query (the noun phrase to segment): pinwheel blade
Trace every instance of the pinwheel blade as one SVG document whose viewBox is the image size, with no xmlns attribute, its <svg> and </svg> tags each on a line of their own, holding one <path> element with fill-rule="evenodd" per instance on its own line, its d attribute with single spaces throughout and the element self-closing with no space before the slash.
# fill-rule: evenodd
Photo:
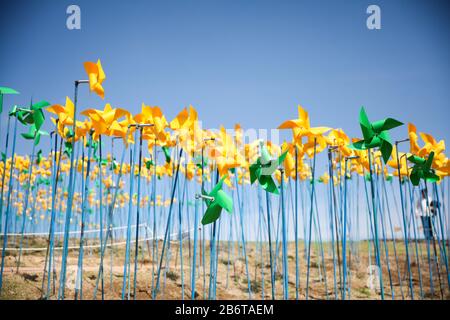
<svg viewBox="0 0 450 320">
<path fill-rule="evenodd" d="M 421 164 L 425 163 L 425 159 L 424 159 L 420 157 L 415 155 L 412 155 L 408 157 L 408 161 L 409 161 L 415 164 Z"/>
<path fill-rule="evenodd" d="M 20 93 L 11 88 L 5 87 L 0 87 L 0 114 L 2 113 L 3 105 L 3 95 L 6 94 L 18 94 Z"/>
<path fill-rule="evenodd" d="M 43 124 L 45 120 L 45 117 L 43 111 L 40 109 L 36 109 L 33 113 L 33 121 L 35 126 L 37 130 L 39 130 Z"/>
<path fill-rule="evenodd" d="M 164 153 L 165 157 L 165 159 L 166 163 L 170 163 L 171 161 L 170 152 L 168 147 L 164 146 L 163 145 L 162 149 Z"/>
<path fill-rule="evenodd" d="M 258 170 L 260 166 L 256 163 L 249 166 L 250 179 L 252 185 L 255 181 L 258 180 L 258 175 L 259 177 Z"/>
<path fill-rule="evenodd" d="M 410 174 L 410 179 L 411 183 L 415 186 L 418 186 L 420 182 L 420 175 L 419 171 L 414 168 L 413 169 Z"/>
<path fill-rule="evenodd" d="M 25 138 L 27 140 L 31 140 L 35 138 L 36 134 L 36 129 L 34 125 L 31 125 L 29 128 L 28 132 L 27 133 L 23 133 L 21 134 L 23 138 Z"/>
<path fill-rule="evenodd" d="M 386 131 L 384 131 L 379 134 L 380 141 L 381 139 L 380 151 L 385 164 L 386 163 L 389 161 L 389 159 L 391 156 L 393 148 L 391 141 L 391 139 L 389 133 Z"/>
<path fill-rule="evenodd" d="M 228 174 L 225 174 L 219 181 L 216 185 L 211 191 L 209 195 L 209 196 L 214 197 L 215 197 L 219 190 L 221 190 L 223 185 L 224 180 L 228 177 Z"/>
<path fill-rule="evenodd" d="M 202 219 L 201 223 L 204 225 L 206 225 L 214 222 L 219 218 L 221 214 L 222 208 L 217 202 L 213 202 L 207 209 Z"/>
<path fill-rule="evenodd" d="M 37 146 L 39 144 L 41 136 L 41 132 L 39 131 L 38 131 L 34 140 L 34 145 Z"/>
<path fill-rule="evenodd" d="M 425 177 L 426 181 L 431 182 L 438 182 L 440 179 L 440 177 L 434 173 L 430 171 L 425 174 Z"/>
<path fill-rule="evenodd" d="M 259 180 L 259 182 L 262 188 L 268 192 L 275 194 L 279 194 L 278 188 L 273 179 L 272 176 L 261 176 Z"/>
<path fill-rule="evenodd" d="M 35 139 L 34 138 L 34 134 L 32 134 L 29 132 L 27 133 L 22 133 L 21 135 L 24 139 L 29 140 Z"/>
<path fill-rule="evenodd" d="M 359 150 L 363 150 L 367 149 L 365 143 L 365 141 L 364 140 L 360 140 L 356 142 L 349 145 L 349 148 Z"/>
<path fill-rule="evenodd" d="M 379 132 L 392 129 L 399 126 L 403 125 L 403 123 L 399 121 L 392 118 L 386 118 L 386 119 L 378 121 L 373 123 L 373 126 L 374 130 Z"/>
<path fill-rule="evenodd" d="M 424 170 L 425 172 L 429 172 L 431 169 L 431 168 L 433 161 L 434 155 L 434 151 L 432 151 L 429 155 L 424 165 Z"/>
<path fill-rule="evenodd" d="M 374 135 L 374 130 L 373 132 L 372 126 L 365 111 L 364 107 L 362 107 L 360 111 L 359 119 L 360 123 L 360 125 L 363 135 L 365 141 L 370 141 Z"/>
<path fill-rule="evenodd" d="M 266 145 L 261 142 L 260 144 L 261 152 L 260 160 L 262 164 L 264 164 L 268 163 L 271 159 L 270 153 L 269 152 L 266 146 Z"/>
<path fill-rule="evenodd" d="M 19 92 L 11 88 L 7 87 L 0 87 L 0 93 L 1 95 L 6 94 L 19 94 Z"/>
<path fill-rule="evenodd" d="M 233 212 L 233 202 L 232 198 L 223 191 L 221 190 L 219 190 L 214 199 L 214 202 L 218 203 L 220 206 L 228 212 L 231 213 Z"/>
<path fill-rule="evenodd" d="M 283 153 L 282 153 L 278 159 L 278 165 L 282 165 L 282 164 L 284 161 L 288 153 L 288 150 L 287 150 Z"/>
<path fill-rule="evenodd" d="M 48 106 L 50 106 L 50 103 L 46 101 L 42 100 L 44 101 L 39 101 L 39 102 L 34 104 L 31 106 L 31 110 L 39 110 Z"/>
</svg>

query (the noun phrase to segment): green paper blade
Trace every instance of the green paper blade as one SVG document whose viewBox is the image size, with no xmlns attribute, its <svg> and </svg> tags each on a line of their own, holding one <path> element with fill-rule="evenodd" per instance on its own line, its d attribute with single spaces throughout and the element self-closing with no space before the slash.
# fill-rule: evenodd
<svg viewBox="0 0 450 320">
<path fill-rule="evenodd" d="M 414 186 L 418 186 L 420 182 L 420 178 L 416 175 L 411 175 L 410 178 L 411 182 Z"/>
<path fill-rule="evenodd" d="M 254 183 L 258 178 L 257 171 L 259 167 L 257 163 L 250 165 L 249 169 L 250 177 L 251 184 L 255 184 Z"/>
<path fill-rule="evenodd" d="M 425 179 L 429 182 L 438 182 L 440 179 L 440 177 L 434 173 L 433 172 L 429 172 L 425 174 Z"/>
<path fill-rule="evenodd" d="M 386 163 L 390 160 L 389 159 L 391 156 L 393 148 L 391 141 L 391 139 L 389 133 L 386 131 L 384 131 L 380 133 L 379 136 L 381 140 L 380 151 L 381 151 L 384 162 Z"/>
<path fill-rule="evenodd" d="M 34 139 L 34 135 L 32 135 L 28 133 L 22 133 L 22 135 L 21 133 L 22 137 L 26 139 L 26 140 L 30 140 Z"/>
<path fill-rule="evenodd" d="M 399 126 L 403 125 L 403 123 L 394 119 L 390 118 L 386 118 L 386 119 L 379 121 L 375 122 L 377 123 L 377 125 L 373 124 L 374 130 L 375 130 L 377 131 L 378 127 L 380 131 L 379 132 L 392 129 Z"/>
<path fill-rule="evenodd" d="M 218 203 L 220 206 L 228 212 L 231 213 L 233 212 L 233 202 L 232 198 L 228 195 L 222 190 L 219 190 L 215 197 L 214 202 Z"/>
<path fill-rule="evenodd" d="M 228 174 L 225 174 L 219 181 L 216 185 L 212 190 L 208 196 L 215 197 L 218 192 L 218 191 L 222 189 L 222 186 L 224 181 L 228 176 Z"/>
<path fill-rule="evenodd" d="M 11 88 L 7 87 L 0 87 L 0 93 L 1 95 L 6 94 L 19 94 L 19 92 Z"/>
<path fill-rule="evenodd" d="M 362 107 L 360 111 L 359 119 L 360 125 L 363 135 L 365 141 L 369 141 L 374 135 L 374 131 L 372 130 L 372 126 L 365 111 L 364 107 Z"/>
<path fill-rule="evenodd" d="M 145 163 L 146 168 L 149 170 L 152 165 L 153 167 L 153 161 L 151 160 L 147 161 Z"/>
<path fill-rule="evenodd" d="M 39 150 L 37 153 L 36 163 L 39 165 L 42 160 L 42 150 Z"/>
<path fill-rule="evenodd" d="M 172 162 L 171 161 L 170 152 L 168 147 L 164 146 L 163 145 L 162 149 L 164 153 L 165 157 L 165 161 L 168 163 Z"/>
<path fill-rule="evenodd" d="M 434 155 L 434 151 L 432 151 L 429 155 L 424 165 L 424 170 L 427 172 L 431 170 L 431 168 L 433 161 Z"/>
<path fill-rule="evenodd" d="M 367 149 L 365 143 L 365 141 L 363 140 L 359 140 L 361 141 L 358 141 L 349 145 L 349 148 L 359 150 L 363 150 Z"/>
<path fill-rule="evenodd" d="M 35 138 L 36 134 L 36 130 L 33 124 L 32 126 L 30 126 L 28 131 L 27 133 L 23 133 L 21 134 L 23 138 L 25 138 L 27 140 L 31 140 Z"/>
<path fill-rule="evenodd" d="M 284 153 L 282 153 L 278 159 L 278 164 L 281 165 L 282 165 L 282 164 L 284 161 L 287 155 L 288 151 L 287 149 Z"/>
<path fill-rule="evenodd" d="M 269 152 L 266 146 L 263 141 L 260 141 L 260 155 L 261 153 L 260 160 L 262 164 L 264 164 L 268 163 L 271 159 L 270 153 Z"/>
<path fill-rule="evenodd" d="M 273 179 L 271 176 L 261 176 L 259 180 L 259 182 L 262 188 L 268 192 L 275 194 L 279 194 L 278 188 Z"/>
<path fill-rule="evenodd" d="M 418 156 L 412 155 L 408 157 L 408 161 L 409 161 L 415 164 L 423 164 L 427 161 L 425 159 Z"/>
<path fill-rule="evenodd" d="M 37 130 L 39 130 L 44 122 L 45 120 L 44 114 L 42 110 L 40 109 L 33 111 L 33 121 L 35 125 Z"/>
<path fill-rule="evenodd" d="M 204 215 L 201 222 L 204 225 L 210 224 L 216 221 L 220 216 L 222 209 L 217 203 L 214 203 L 209 206 Z"/>
<path fill-rule="evenodd" d="M 40 131 L 38 131 L 34 140 L 34 145 L 36 146 L 38 145 L 40 141 L 41 135 Z"/>
<path fill-rule="evenodd" d="M 42 100 L 44 101 L 40 101 L 37 103 L 32 105 L 31 108 L 31 109 L 35 111 L 36 110 L 40 110 L 48 106 L 50 106 L 50 103 L 46 101 Z"/>
</svg>

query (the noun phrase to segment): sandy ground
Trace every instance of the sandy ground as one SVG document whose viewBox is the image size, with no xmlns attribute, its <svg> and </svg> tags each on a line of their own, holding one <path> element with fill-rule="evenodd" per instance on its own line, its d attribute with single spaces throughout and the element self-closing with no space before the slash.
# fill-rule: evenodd
<svg viewBox="0 0 450 320">
<path fill-rule="evenodd" d="M 46 252 L 23 252 L 19 269 L 17 273 L 17 252 L 6 252 L 3 287 L 0 299 L 41 299 L 43 295 L 42 287 Z M 220 241 L 216 295 L 216 299 L 249 299 L 248 280 L 241 245 Z M 161 269 L 160 290 L 156 299 L 182 299 L 182 279 L 184 280 L 184 299 L 191 299 L 191 268 L 193 251 L 192 242 L 185 240 L 183 247 L 183 273 L 180 263 L 179 242 L 172 242 L 170 246 L 170 265 Z M 368 242 L 350 243 L 353 251 L 348 254 L 350 293 L 350 299 L 381 299 L 376 287 L 375 275 L 369 272 L 369 251 Z M 403 299 L 410 299 L 405 249 L 403 242 L 396 242 L 397 260 L 395 259 L 393 242 L 388 242 L 390 275 L 387 268 L 385 246 L 380 247 L 383 265 L 383 280 L 386 299 Z M 333 257 L 330 243 L 324 245 L 325 274 L 319 244 L 312 244 L 308 295 L 310 299 L 335 299 Z M 268 245 L 263 245 L 263 259 L 259 245 L 248 243 L 246 247 L 252 292 L 251 299 L 270 299 L 272 294 Z M 136 299 L 152 299 L 152 286 L 156 281 L 156 274 L 163 242 L 159 242 L 158 259 L 152 260 L 152 243 L 140 243 L 139 250 Z M 104 265 L 104 299 L 121 299 L 123 280 L 124 246 L 106 250 Z M 424 299 L 441 299 L 441 287 L 444 299 L 450 299 L 445 266 L 440 260 L 440 270 L 441 286 L 434 260 L 431 266 L 434 293 L 431 292 L 430 273 L 427 257 L 427 245 L 423 242 L 418 245 L 419 256 L 421 251 L 420 267 L 421 271 L 422 292 Z M 97 278 L 100 258 L 98 249 L 86 249 L 83 268 L 83 299 L 92 299 Z M 198 264 L 196 274 L 196 299 L 208 299 L 209 277 L 209 243 L 206 243 L 206 257 L 199 246 L 197 253 Z M 65 299 L 73 299 L 77 270 L 78 250 L 71 250 L 69 253 Z M 296 299 L 296 285 L 295 244 L 290 242 L 288 247 L 289 289 L 289 299 Z M 307 271 L 304 242 L 299 242 L 299 299 L 305 299 Z M 416 300 L 421 297 L 419 272 L 415 257 L 415 246 L 411 245 L 410 250 L 414 292 Z M 282 298 L 282 258 L 280 246 L 277 261 L 275 295 L 278 300 Z M 60 259 L 61 251 L 56 251 L 56 283 L 51 285 L 50 299 L 56 299 L 59 285 Z M 40 238 L 27 238 L 25 247 L 46 247 L 46 241 Z M 134 244 L 132 244 L 131 257 L 131 288 L 134 280 Z M 370 265 L 374 265 L 373 246 L 369 246 L 372 254 Z M 340 298 L 340 284 L 337 280 L 338 298 Z M 97 298 L 101 298 L 101 289 L 97 294 Z M 336 268 L 337 279 L 340 273 Z M 45 289 L 48 283 L 45 277 Z M 134 297 L 131 289 L 130 298 Z M 206 263 L 203 268 L 203 257 Z M 96 244 L 90 240 L 88 244 Z"/>
</svg>

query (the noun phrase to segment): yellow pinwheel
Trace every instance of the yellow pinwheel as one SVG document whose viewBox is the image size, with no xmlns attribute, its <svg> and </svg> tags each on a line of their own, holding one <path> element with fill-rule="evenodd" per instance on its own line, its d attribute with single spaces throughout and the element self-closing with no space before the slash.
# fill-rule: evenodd
<svg viewBox="0 0 450 320">
<path fill-rule="evenodd" d="M 85 62 L 84 65 L 87 74 L 89 79 L 89 82 L 90 90 L 95 92 L 96 93 L 103 99 L 104 99 L 104 89 L 102 86 L 103 81 L 107 78 L 104 72 L 101 64 L 100 59 L 98 59 L 97 63 L 91 62 Z"/>
<path fill-rule="evenodd" d="M 328 127 L 310 127 L 310 121 L 308 113 L 299 105 L 298 108 L 298 119 L 289 120 L 282 123 L 277 129 L 292 129 L 294 136 L 294 141 L 301 142 L 301 138 L 305 136 L 319 136 L 332 129 Z"/>
<path fill-rule="evenodd" d="M 114 108 L 107 102 L 103 110 L 91 109 L 87 109 L 80 113 L 86 116 L 92 121 L 92 126 L 94 130 L 94 134 L 93 138 L 96 139 L 101 135 L 112 135 L 111 132 L 117 133 L 116 131 L 122 132 L 123 128 L 119 125 L 117 121 L 121 118 L 128 115 L 129 113 L 128 111 L 120 108 Z"/>
</svg>

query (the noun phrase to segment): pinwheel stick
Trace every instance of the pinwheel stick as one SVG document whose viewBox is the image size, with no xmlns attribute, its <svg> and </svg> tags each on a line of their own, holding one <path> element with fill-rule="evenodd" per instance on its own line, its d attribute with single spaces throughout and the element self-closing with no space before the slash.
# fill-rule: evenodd
<svg viewBox="0 0 450 320">
<path fill-rule="evenodd" d="M 373 182 L 373 177 L 371 149 L 368 149 L 369 170 L 370 176 L 371 193 L 372 201 L 373 218 L 374 232 L 374 236 L 376 260 L 379 271 L 379 277 L 380 287 L 381 299 L 384 300 L 384 291 L 382 273 L 382 268 L 379 247 L 378 228 L 377 209 L 375 195 L 375 186 Z"/>
<path fill-rule="evenodd" d="M 432 243 L 433 247 L 434 259 L 438 276 L 438 280 L 441 298 L 442 301 L 444 299 L 444 295 L 441 277 L 441 269 L 439 264 L 439 260 L 437 251 L 436 242 L 436 238 L 433 230 Z M 425 190 L 425 194 L 427 201 L 426 200 L 427 206 L 427 212 L 431 212 L 429 200 L 428 202 L 428 189 L 427 182 L 428 181 L 424 180 Z M 433 223 L 431 222 L 430 228 L 434 229 Z"/>
<path fill-rule="evenodd" d="M 407 139 L 399 140 L 400 141 L 395 141 L 396 150 L 397 168 L 399 184 L 400 196 L 402 215 L 403 228 L 404 238 L 405 250 L 409 279 L 409 286 L 411 299 L 415 300 L 414 299 L 414 294 L 412 276 L 411 266 L 409 254 L 409 249 L 407 229 L 407 222 L 405 210 L 404 205 L 404 198 L 402 186 L 401 165 L 400 167 L 401 161 L 398 150 L 398 145 L 403 142 L 409 141 L 408 137 Z"/>
<path fill-rule="evenodd" d="M 69 181 L 68 190 L 68 196 L 64 230 L 64 234 L 63 247 L 61 268 L 60 277 L 60 283 L 58 297 L 60 299 L 64 299 L 65 293 L 66 274 L 67 264 L 67 260 L 69 241 L 69 236 L 70 222 L 72 215 L 72 207 L 74 195 L 75 185 L 74 172 L 74 152 L 71 152 L 70 157 Z M 74 85 L 75 85 L 74 92 L 74 99 L 73 122 L 72 131 L 75 135 L 76 129 L 76 116 L 77 108 L 78 92 L 78 88 L 79 84 L 88 84 L 90 80 L 75 80 Z M 75 139 L 72 140 L 73 148 L 75 148 Z"/>
<path fill-rule="evenodd" d="M 335 297 L 337 300 L 337 284 L 335 271 L 336 267 L 336 254 L 337 256 L 338 268 L 339 282 L 342 283 L 341 260 L 340 256 L 339 235 L 336 204 L 336 196 L 334 186 L 334 178 L 333 161 L 333 157 L 332 152 L 338 150 L 338 146 L 330 146 L 328 149 L 329 173 L 330 179 L 330 214 L 331 224 L 333 224 L 333 216 L 334 218 L 334 229 L 331 225 L 332 237 L 334 238 L 333 234 L 336 233 L 336 251 L 333 244 L 333 264 L 335 277 L 334 281 L 335 289 Z"/>
<path fill-rule="evenodd" d="M 1 183 L 0 204 L 0 233 L 2 229 L 3 205 L 3 198 L 4 188 L 5 184 L 6 170 L 3 170 Z M 8 154 L 9 138 L 10 120 L 11 116 L 8 116 L 7 125 L 6 141 L 5 146 L 5 157 L 1 159 L 3 163 L 3 167 L 6 168 L 6 155 Z"/>
<path fill-rule="evenodd" d="M 300 278 L 299 261 L 298 240 L 298 150 L 296 145 L 294 146 L 295 152 L 295 204 L 294 202 L 295 207 L 294 211 L 295 221 L 295 230 L 294 228 L 295 236 L 295 259 L 296 265 L 295 270 L 296 268 L 296 300 L 298 300 L 299 296 L 299 286 Z"/>
<path fill-rule="evenodd" d="M 311 181 L 313 182 L 311 188 L 312 186 L 310 201 L 310 207 L 309 224 L 308 243 L 307 264 L 307 273 L 306 290 L 305 295 L 306 293 L 306 300 L 308 300 L 309 294 L 309 286 L 310 270 L 311 248 L 312 233 L 313 211 L 313 205 L 315 189 L 314 179 L 315 177 L 316 152 L 316 137 L 314 140 L 314 154 L 313 158 L 312 175 Z"/>
<path fill-rule="evenodd" d="M 160 278 L 162 266 L 167 239 L 169 235 L 169 231 L 170 227 L 171 217 L 173 209 L 173 202 L 177 185 L 179 173 L 181 158 L 183 151 L 181 147 L 179 153 L 177 166 L 175 175 L 175 179 L 172 187 L 171 194 L 171 200 L 170 202 L 168 215 L 165 233 L 160 261 L 158 269 L 156 282 L 155 287 L 153 293 L 153 299 L 156 299 L 157 293 L 159 292 L 160 282 Z"/>
<path fill-rule="evenodd" d="M 345 157 L 344 180 L 344 193 L 343 197 L 344 201 L 343 206 L 344 213 L 343 218 L 343 225 L 342 242 L 343 250 L 342 248 L 343 254 L 343 276 L 342 295 L 342 299 L 345 300 L 347 281 L 347 252 L 346 248 L 347 228 L 347 178 L 348 164 L 348 160 L 356 159 L 360 156 L 351 156 Z"/>
<path fill-rule="evenodd" d="M 275 277 L 273 265 L 273 259 L 272 254 L 273 256 L 272 243 L 271 218 L 270 209 L 269 196 L 270 196 L 268 191 L 265 191 L 266 199 L 267 222 L 268 232 L 269 252 L 270 267 L 271 279 L 272 299 L 273 301 L 275 298 Z"/>
<path fill-rule="evenodd" d="M 8 237 L 7 238 L 8 228 L 8 222 L 9 214 L 11 206 L 11 199 L 12 183 L 14 179 L 10 178 L 8 184 L 7 204 L 6 209 L 5 216 L 4 235 L 3 239 L 2 256 L 0 271 L 0 296 L 2 291 L 3 277 L 4 266 L 6 250 L 7 241 Z M 17 116 L 16 114 L 13 135 L 13 139 L 11 159 L 11 164 L 14 164 L 16 142 L 17 132 Z M 14 165 L 10 165 L 10 170 L 9 177 L 13 177 L 13 171 Z"/>
<path fill-rule="evenodd" d="M 284 186 L 283 188 L 284 183 L 283 179 L 284 179 L 284 168 L 279 168 L 281 175 L 280 191 L 280 196 L 282 220 L 282 245 L 283 267 L 283 297 L 285 301 L 289 298 L 288 291 L 288 259 L 287 254 L 288 256 L 287 249 L 287 226 L 285 210 L 284 197 Z"/>
<path fill-rule="evenodd" d="M 140 213 L 141 185 L 141 181 L 142 157 L 142 145 L 143 139 L 142 132 L 145 125 L 139 125 L 138 127 L 140 130 L 139 146 L 138 165 L 138 171 L 139 169 L 138 176 L 137 201 L 136 226 L 139 226 L 140 222 Z M 134 269 L 134 276 L 133 291 L 133 295 L 134 301 L 136 298 L 137 277 L 138 275 L 138 255 L 139 247 L 138 243 L 139 235 L 139 227 L 135 227 L 135 246 Z M 154 125 L 150 125 L 146 127 L 153 126 Z"/>
</svg>

